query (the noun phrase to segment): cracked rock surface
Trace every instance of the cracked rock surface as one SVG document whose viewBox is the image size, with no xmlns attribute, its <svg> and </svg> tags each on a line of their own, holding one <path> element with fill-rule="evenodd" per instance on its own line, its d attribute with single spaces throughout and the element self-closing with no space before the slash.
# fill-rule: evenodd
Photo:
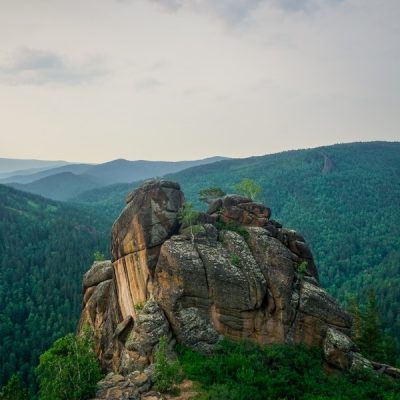
<svg viewBox="0 0 400 400">
<path fill-rule="evenodd" d="M 126 206 L 112 228 L 112 262 L 97 263 L 86 273 L 84 283 L 84 301 L 80 327 L 89 322 L 95 332 L 96 350 L 104 369 L 127 376 L 134 371 L 143 371 L 151 362 L 160 337 L 165 336 L 171 350 L 176 342 L 207 354 L 223 336 L 235 340 L 249 338 L 262 345 L 274 343 L 303 343 L 324 348 L 327 362 L 336 368 L 347 369 L 361 362 L 356 349 L 348 337 L 351 327 L 351 319 L 335 300 L 320 287 L 317 269 L 311 252 L 302 236 L 271 219 L 271 209 L 241 196 L 226 196 L 210 205 L 208 212 L 200 214 L 198 224 L 192 227 L 180 226 L 179 210 L 184 203 L 184 196 L 177 182 L 161 181 L 148 181 L 130 195 Z"/>
</svg>

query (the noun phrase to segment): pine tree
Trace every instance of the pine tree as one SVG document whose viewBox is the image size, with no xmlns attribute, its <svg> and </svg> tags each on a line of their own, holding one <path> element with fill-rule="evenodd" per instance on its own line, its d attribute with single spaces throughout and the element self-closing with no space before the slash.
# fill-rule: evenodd
<svg viewBox="0 0 400 400">
<path fill-rule="evenodd" d="M 22 385 L 17 375 L 13 375 L 2 389 L 0 393 L 0 400 L 28 400 L 28 392 Z"/>
</svg>

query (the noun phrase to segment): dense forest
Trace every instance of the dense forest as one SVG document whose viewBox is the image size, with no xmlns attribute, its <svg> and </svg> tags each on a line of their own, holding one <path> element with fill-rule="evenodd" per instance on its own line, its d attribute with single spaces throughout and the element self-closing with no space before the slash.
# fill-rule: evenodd
<svg viewBox="0 0 400 400">
<path fill-rule="evenodd" d="M 18 371 L 21 378 L 31 386 L 35 386 L 33 367 L 37 365 L 40 354 L 51 345 L 53 341 L 69 332 L 75 331 L 81 304 L 81 277 L 93 260 L 93 254 L 97 249 L 106 253 L 108 245 L 109 230 L 93 210 L 83 206 L 77 207 L 66 205 L 28 194 L 0 185 L 0 353 L 1 365 L 0 384 L 4 384 L 14 372 Z"/>
<path fill-rule="evenodd" d="M 251 178 L 263 187 L 260 199 L 272 208 L 273 217 L 285 225 L 301 232 L 311 246 L 317 262 L 323 286 L 345 304 L 352 295 L 362 304 L 366 304 L 371 287 L 376 292 L 379 315 L 387 332 L 396 338 L 400 337 L 400 234 L 400 143 L 375 142 L 347 144 L 236 160 L 228 160 L 192 168 L 166 176 L 181 183 L 187 199 L 198 208 L 204 208 L 198 197 L 199 190 L 217 185 L 227 192 L 233 192 L 235 185 L 244 178 Z M 114 185 L 89 191 L 76 197 L 73 203 L 62 203 L 25 193 L 0 185 L 0 332 L 1 384 L 5 383 L 12 374 L 18 371 L 23 380 L 34 386 L 33 366 L 37 365 L 39 356 L 55 339 L 75 330 L 80 311 L 82 274 L 89 268 L 95 251 L 100 249 L 107 257 L 111 225 L 123 208 L 126 195 L 140 183 Z"/>
<path fill-rule="evenodd" d="M 272 208 L 273 217 L 285 225 L 301 232 L 311 246 L 318 265 L 322 285 L 345 305 L 350 296 L 356 296 L 361 304 L 366 302 L 367 294 L 371 288 L 376 291 L 381 317 L 388 332 L 395 337 L 400 338 L 400 290 L 400 191 L 400 143 L 372 142 L 334 145 L 313 149 L 291 151 L 270 155 L 225 161 L 192 168 L 165 176 L 180 183 L 187 199 L 198 208 L 205 208 L 198 195 L 200 190 L 212 186 L 218 186 L 228 193 L 235 192 L 234 185 L 244 178 L 251 178 L 263 187 L 260 199 Z M 126 196 L 138 183 L 129 185 L 121 184 L 86 192 L 74 200 L 101 208 L 110 225 L 122 209 Z"/>
</svg>

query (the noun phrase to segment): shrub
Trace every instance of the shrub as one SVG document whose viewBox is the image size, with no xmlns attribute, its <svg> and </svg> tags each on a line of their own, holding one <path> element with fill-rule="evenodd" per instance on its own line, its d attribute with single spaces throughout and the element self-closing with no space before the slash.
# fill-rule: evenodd
<svg viewBox="0 0 400 400">
<path fill-rule="evenodd" d="M 226 230 L 235 232 L 242 236 L 246 241 L 249 239 L 249 233 L 244 226 L 241 225 L 235 222 L 232 222 L 226 223 L 222 221 L 218 221 L 214 224 L 217 229 L 217 230 L 221 231 Z"/>
<path fill-rule="evenodd" d="M 307 400 L 316 399 L 321 400 L 330 399 L 353 400 L 386 400 L 399 399 L 400 387 L 400 382 L 364 371 L 353 373 L 345 373 L 334 376 L 329 376 L 324 372 L 322 355 L 320 349 L 307 347 L 303 345 L 276 345 L 263 348 L 249 341 L 243 341 L 235 344 L 223 339 L 212 355 L 204 356 L 182 347 L 178 347 L 179 358 L 184 371 L 188 378 L 197 381 L 201 384 L 201 393 L 198 400 L 239 400 L 248 399 L 257 400 L 280 399 Z"/>
<path fill-rule="evenodd" d="M 143 309 L 144 305 L 144 303 L 142 302 L 137 302 L 139 303 L 135 303 L 134 306 L 135 310 L 138 312 L 139 312 Z"/>
<path fill-rule="evenodd" d="M 215 187 L 210 187 L 203 189 L 199 191 L 199 200 L 208 204 L 209 204 L 214 200 L 222 197 L 226 194 L 221 188 L 217 187 L 213 186 Z"/>
<path fill-rule="evenodd" d="M 104 261 L 105 259 L 105 257 L 103 253 L 98 250 L 97 250 L 93 253 L 94 261 Z"/>
<path fill-rule="evenodd" d="M 36 370 L 39 381 L 39 400 L 84 400 L 94 396 L 96 384 L 102 377 L 102 374 L 97 359 L 93 351 L 93 344 L 90 331 L 86 330 L 84 336 L 80 337 L 70 334 L 54 342 L 53 346 L 40 356 L 40 362 Z"/>
<path fill-rule="evenodd" d="M 174 362 L 169 360 L 167 354 L 167 341 L 165 336 L 161 336 L 159 343 L 158 348 L 155 354 L 154 373 L 155 388 L 161 392 L 165 393 L 167 392 L 177 394 L 178 390 L 176 385 L 180 382 L 182 378 L 180 371 L 179 361 Z"/>
<path fill-rule="evenodd" d="M 230 258 L 230 260 L 231 264 L 237 267 L 239 266 L 240 262 L 240 260 L 238 256 L 236 255 L 232 255 Z"/>
<path fill-rule="evenodd" d="M 9 380 L 5 386 L 1 389 L 0 394 L 0 400 L 28 400 L 28 392 L 22 385 L 19 379 L 16 375 L 13 375 Z"/>
</svg>

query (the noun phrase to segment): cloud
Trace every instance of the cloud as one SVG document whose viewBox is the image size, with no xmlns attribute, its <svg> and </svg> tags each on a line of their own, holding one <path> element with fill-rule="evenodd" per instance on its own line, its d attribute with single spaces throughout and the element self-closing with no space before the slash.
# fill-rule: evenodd
<svg viewBox="0 0 400 400">
<path fill-rule="evenodd" d="M 324 6 L 330 5 L 334 5 L 342 2 L 344 0 L 275 0 L 274 2 L 277 6 L 286 11 L 293 12 L 312 12 Z"/>
<path fill-rule="evenodd" d="M 208 14 L 221 19 L 230 24 L 237 24 L 243 21 L 261 5 L 267 6 L 278 9 L 288 13 L 299 12 L 310 13 L 315 11 L 322 7 L 337 4 L 345 0 L 217 0 L 148 0 L 149 2 L 157 4 L 165 10 L 169 12 L 177 12 L 182 9 L 188 9 L 192 11 Z"/>
<path fill-rule="evenodd" d="M 151 90 L 156 88 L 162 86 L 162 83 L 158 80 L 154 78 L 145 78 L 147 79 L 138 80 L 140 81 L 136 82 L 135 87 L 137 91 L 142 91 Z"/>
<path fill-rule="evenodd" d="M 237 23 L 245 19 L 250 12 L 265 0 L 204 0 L 200 1 L 196 0 L 147 0 L 160 6 L 165 10 L 169 12 L 176 12 L 182 9 L 188 9 L 195 12 L 204 13 L 220 18 L 230 23 Z"/>
<path fill-rule="evenodd" d="M 55 52 L 23 47 L 17 50 L 7 63 L 0 64 L 0 81 L 10 84 L 26 84 L 41 85 L 53 83 L 73 85 L 88 83 L 101 76 L 107 73 L 103 61 L 97 58 L 89 58 L 80 63 L 71 63 L 63 57 Z"/>
</svg>

